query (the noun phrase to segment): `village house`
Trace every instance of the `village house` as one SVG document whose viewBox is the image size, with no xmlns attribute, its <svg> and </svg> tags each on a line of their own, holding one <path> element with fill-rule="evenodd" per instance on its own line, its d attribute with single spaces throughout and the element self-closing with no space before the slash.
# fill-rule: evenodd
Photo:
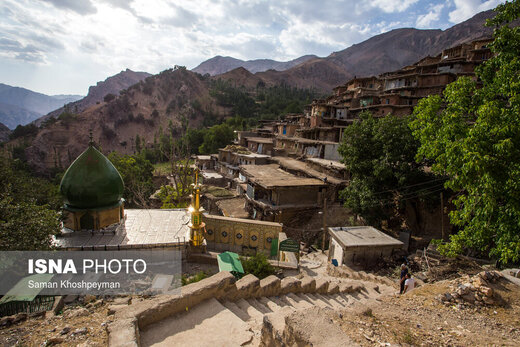
<svg viewBox="0 0 520 347">
<path fill-rule="evenodd" d="M 240 173 L 245 178 L 247 207 L 252 219 L 281 222 L 282 223 L 289 221 L 302 212 L 319 209 L 323 202 L 323 195 L 327 185 L 325 182 L 314 178 L 299 177 L 282 170 L 279 165 L 273 164 L 259 166 L 255 165 L 245 165 L 240 167 Z"/>
</svg>

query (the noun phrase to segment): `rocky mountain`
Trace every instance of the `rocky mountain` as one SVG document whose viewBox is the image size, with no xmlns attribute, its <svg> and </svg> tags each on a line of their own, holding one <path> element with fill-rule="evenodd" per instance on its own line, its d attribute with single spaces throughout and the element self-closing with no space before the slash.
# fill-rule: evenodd
<svg viewBox="0 0 520 347">
<path fill-rule="evenodd" d="M 115 94 L 113 89 L 97 90 L 105 84 L 113 86 L 112 79 L 117 76 L 138 74 L 127 70 L 91 88 L 88 97 L 67 107 L 72 110 L 43 124 L 37 134 L 29 140 L 30 145 L 25 152 L 30 164 L 40 172 L 56 166 L 65 169 L 87 145 L 89 128 L 93 131 L 95 140 L 106 153 L 114 150 L 126 154 L 134 153 L 137 135 L 141 146 L 151 146 L 160 136 L 160 132 L 181 136 L 183 120 L 188 120 L 191 128 L 203 127 L 203 119 L 211 118 L 213 123 L 230 115 L 233 104 L 217 102 L 218 94 L 210 93 L 211 81 L 218 78 L 228 79 L 235 86 L 245 86 L 250 89 L 263 85 L 271 85 L 283 83 L 304 88 L 314 87 L 326 93 L 332 88 L 346 82 L 350 77 L 374 74 L 390 71 L 412 63 L 429 54 L 438 54 L 442 49 L 483 36 L 489 36 L 491 31 L 482 27 L 485 19 L 491 16 L 491 12 L 486 12 L 445 31 L 437 30 L 397 29 L 375 37 L 324 58 L 313 58 L 284 71 L 269 70 L 253 74 L 245 68 L 241 67 L 210 78 L 183 68 L 171 69 L 144 79 L 110 98 L 103 98 L 109 92 Z M 89 100 L 99 100 L 85 105 L 80 103 Z"/>
<path fill-rule="evenodd" d="M 0 121 L 13 130 L 19 124 L 24 125 L 53 110 L 62 106 L 67 103 L 80 99 L 83 96 L 75 95 L 61 95 L 51 96 L 29 90 L 24 88 L 16 87 L 0 83 Z"/>
<path fill-rule="evenodd" d="M 0 121 L 9 128 L 13 129 L 20 124 L 23 125 L 27 124 L 40 117 L 41 115 L 40 113 L 34 112 L 24 108 L 18 106 L 12 105 L 6 103 L 0 102 Z"/>
<path fill-rule="evenodd" d="M 260 72 L 270 70 L 283 71 L 317 57 L 314 55 L 306 55 L 287 62 L 282 62 L 269 59 L 260 59 L 244 61 L 237 58 L 217 56 L 203 62 L 192 70 L 203 75 L 207 73 L 212 76 L 222 74 L 240 67 L 244 68 L 252 73 Z"/>
<path fill-rule="evenodd" d="M 0 123 L 0 143 L 3 142 L 7 141 L 9 139 L 9 135 L 11 131 L 9 128 L 2 123 Z"/>
<path fill-rule="evenodd" d="M 134 154 L 137 135 L 141 146 L 149 146 L 160 137 L 160 131 L 180 137 L 182 126 L 182 119 L 188 119 L 190 127 L 201 127 L 203 118 L 208 114 L 222 118 L 229 115 L 229 108 L 219 106 L 209 93 L 209 79 L 183 68 L 175 70 L 170 69 L 141 81 L 124 90 L 120 95 L 109 100 L 97 103 L 78 114 L 70 113 L 43 124 L 35 137 L 31 139 L 32 143 L 26 150 L 27 159 L 36 171 L 43 172 L 55 166 L 65 168 L 85 149 L 89 141 L 89 130 L 92 130 L 95 142 L 101 147 L 105 154 L 115 150 L 124 154 Z"/>
<path fill-rule="evenodd" d="M 129 87 L 152 75 L 145 72 L 135 72 L 129 69 L 127 69 L 117 74 L 97 83 L 95 86 L 90 86 L 87 96 L 81 99 L 66 105 L 67 109 L 71 112 L 76 113 L 80 113 L 88 108 L 101 102 L 107 94 L 119 95 L 120 91 Z M 56 109 L 35 121 L 38 126 L 44 121 L 52 117 L 56 117 L 65 111 L 65 107 L 61 107 Z"/>
<path fill-rule="evenodd" d="M 324 58 L 314 58 L 283 71 L 268 70 L 254 74 L 268 84 L 284 83 L 302 88 L 315 88 L 328 94 L 336 86 L 343 83 L 355 76 L 368 76 L 394 70 L 415 62 L 426 56 L 439 54 L 443 49 L 482 37 L 491 37 L 493 29 L 484 26 L 486 19 L 493 17 L 495 13 L 491 10 L 478 14 L 466 21 L 456 25 L 446 30 L 425 30 L 410 28 L 396 29 L 376 36 L 341 51 L 335 52 Z"/>
</svg>

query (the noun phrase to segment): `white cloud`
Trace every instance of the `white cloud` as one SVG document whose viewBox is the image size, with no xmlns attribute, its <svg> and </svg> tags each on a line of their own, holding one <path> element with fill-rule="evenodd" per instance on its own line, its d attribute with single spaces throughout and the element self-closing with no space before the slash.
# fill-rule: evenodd
<svg viewBox="0 0 520 347">
<path fill-rule="evenodd" d="M 477 13 L 483 11 L 488 10 L 494 8 L 504 1 L 498 0 L 489 0 L 483 2 L 479 0 L 454 0 L 455 9 L 449 13 L 449 21 L 452 23 L 458 23 L 468 19 Z"/>
<path fill-rule="evenodd" d="M 419 27 L 446 26 L 447 5 L 439 0 L 427 7 L 431 0 L 375 0 L 362 2 L 354 0 L 143 0 L 47 0 L 43 1 L 25 0 L 3 0 L 0 4 L 0 75 L 3 83 L 23 84 L 30 89 L 38 77 L 57 76 L 37 83 L 48 87 L 50 93 L 84 93 L 88 85 L 127 68 L 155 73 L 178 64 L 193 68 L 201 62 L 216 55 L 227 55 L 242 59 L 270 58 L 280 60 L 290 60 L 306 54 L 326 55 L 346 48 L 370 37 L 398 27 L 415 25 Z M 498 0 L 484 2 L 455 0 L 455 7 L 449 8 L 454 19 L 494 5 Z M 71 85 L 75 90 L 65 90 Z M 421 12 L 421 6 L 428 9 Z"/>
<path fill-rule="evenodd" d="M 416 26 L 419 28 L 431 28 L 433 23 L 439 21 L 441 12 L 444 7 L 444 5 L 443 4 L 439 4 L 431 7 L 429 12 L 428 13 L 423 15 L 419 15 L 416 22 Z"/>
<path fill-rule="evenodd" d="M 380 8 L 382 10 L 387 13 L 402 12 L 408 9 L 412 5 L 418 2 L 418 0 L 376 0 L 367 3 L 371 6 Z"/>
</svg>

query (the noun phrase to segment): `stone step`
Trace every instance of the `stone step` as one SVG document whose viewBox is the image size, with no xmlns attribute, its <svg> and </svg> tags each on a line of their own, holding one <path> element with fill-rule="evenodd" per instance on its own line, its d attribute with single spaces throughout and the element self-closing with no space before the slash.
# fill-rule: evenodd
<svg viewBox="0 0 520 347">
<path fill-rule="evenodd" d="M 297 309 L 303 309 L 308 308 L 313 306 L 308 302 L 300 298 L 294 294 L 293 293 L 289 293 L 284 297 L 292 304 L 290 305 L 294 307 Z"/>
<path fill-rule="evenodd" d="M 247 322 L 251 317 L 235 303 L 231 301 L 224 301 L 222 304 L 229 310 L 242 320 Z"/>
<path fill-rule="evenodd" d="M 309 295 L 308 293 L 299 293 L 295 295 L 304 301 L 308 303 L 311 307 L 316 306 L 316 304 L 313 300 Z"/>
<path fill-rule="evenodd" d="M 315 294 L 307 294 L 307 295 L 312 301 L 315 305 L 320 307 L 323 308 L 332 308 L 332 305 L 327 301 Z"/>
<path fill-rule="evenodd" d="M 272 299 L 271 297 L 262 297 L 257 299 L 264 305 L 268 307 L 271 311 L 275 312 L 280 310 L 283 306 L 281 306 L 273 300 Z"/>
<path fill-rule="evenodd" d="M 243 346 L 253 341 L 253 333 L 249 329 L 248 323 L 245 322 L 214 298 L 212 298 L 195 306 L 185 313 L 174 315 L 151 325 L 140 331 L 140 342 L 142 346 L 184 346 L 188 347 L 207 346 Z M 223 331 L 227 333 L 222 334 Z"/>
<path fill-rule="evenodd" d="M 248 303 L 260 312 L 262 312 L 264 315 L 269 313 L 274 312 L 267 306 L 266 306 L 259 301 L 255 298 L 251 298 L 246 300 Z"/>
<path fill-rule="evenodd" d="M 247 301 L 244 299 L 239 299 L 239 300 L 235 302 L 238 307 L 249 315 L 251 319 L 256 320 L 261 322 L 263 318 L 264 314 L 264 313 L 260 311 L 253 306 Z"/>
</svg>

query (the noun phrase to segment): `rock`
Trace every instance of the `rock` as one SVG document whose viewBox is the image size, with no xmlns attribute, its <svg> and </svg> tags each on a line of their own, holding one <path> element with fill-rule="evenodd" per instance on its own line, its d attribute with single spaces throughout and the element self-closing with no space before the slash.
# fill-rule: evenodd
<svg viewBox="0 0 520 347">
<path fill-rule="evenodd" d="M 492 298 L 485 296 L 483 298 L 483 302 L 488 305 L 493 305 L 495 302 Z"/>
<path fill-rule="evenodd" d="M 13 316 L 12 324 L 15 324 L 22 321 L 26 320 L 28 315 L 25 313 L 19 313 Z"/>
<path fill-rule="evenodd" d="M 107 309 L 107 315 L 112 315 L 116 313 L 117 311 L 122 309 L 128 306 L 129 305 L 109 305 Z"/>
<path fill-rule="evenodd" d="M 473 303 L 475 302 L 475 298 L 473 293 L 466 293 L 468 294 L 464 294 L 461 298 L 466 302 Z"/>
<path fill-rule="evenodd" d="M 1 318 L 0 319 L 0 327 L 9 326 L 12 324 L 14 317 L 12 316 L 6 316 Z"/>
<path fill-rule="evenodd" d="M 66 295 L 64 298 L 64 303 L 67 304 L 73 303 L 73 302 L 77 300 L 78 296 L 79 295 Z"/>
<path fill-rule="evenodd" d="M 96 301 L 96 296 L 87 294 L 83 297 L 83 301 L 84 303 L 88 303 Z"/>
<path fill-rule="evenodd" d="M 131 304 L 131 302 L 132 298 L 128 296 L 126 297 L 119 297 L 114 299 L 112 304 L 115 305 L 127 305 Z"/>
<path fill-rule="evenodd" d="M 442 295 L 441 300 L 441 301 L 448 302 L 454 299 L 452 295 L 450 293 L 446 293 Z"/>
<path fill-rule="evenodd" d="M 71 318 L 86 316 L 90 314 L 88 310 L 86 308 L 80 307 L 80 308 L 68 310 L 63 313 L 63 317 L 68 319 Z"/>
<path fill-rule="evenodd" d="M 53 337 L 46 340 L 45 345 L 46 346 L 48 346 L 60 344 L 64 342 L 66 340 L 62 337 Z"/>
<path fill-rule="evenodd" d="M 65 335 L 69 333 L 71 329 L 71 327 L 70 326 L 66 326 L 60 331 L 60 335 Z"/>
<path fill-rule="evenodd" d="M 84 328 L 79 328 L 74 331 L 73 334 L 76 335 L 83 335 L 88 333 L 88 328 L 86 327 L 82 327 Z"/>
<path fill-rule="evenodd" d="M 483 293 L 486 297 L 492 297 L 493 295 L 493 289 L 488 287 L 482 286 L 479 289 L 479 291 Z"/>
</svg>

